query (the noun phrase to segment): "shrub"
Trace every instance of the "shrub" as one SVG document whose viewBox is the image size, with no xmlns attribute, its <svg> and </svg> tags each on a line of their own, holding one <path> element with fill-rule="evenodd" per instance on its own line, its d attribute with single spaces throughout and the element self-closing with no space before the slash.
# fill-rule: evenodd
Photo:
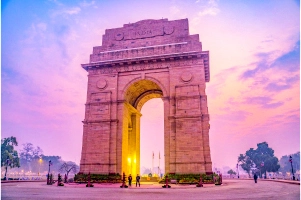
<svg viewBox="0 0 301 200">
<path fill-rule="evenodd" d="M 116 182 L 120 183 L 121 181 L 121 176 L 118 174 L 114 174 L 110 173 L 112 174 L 90 174 L 90 181 L 94 183 L 112 183 Z M 88 182 L 88 174 L 76 174 L 74 178 L 74 181 L 77 182 Z"/>
<path fill-rule="evenodd" d="M 159 183 L 163 183 L 163 185 L 166 181 L 166 175 L 168 176 L 169 183 L 170 181 L 171 180 L 177 180 L 178 183 L 188 183 L 192 184 L 199 183 L 200 179 L 201 176 L 202 178 L 202 182 L 205 183 L 214 183 L 213 178 L 213 176 L 218 177 L 218 175 L 213 173 L 213 174 L 208 175 L 204 174 L 176 174 L 172 173 L 174 174 L 166 174 L 162 180 L 159 181 Z"/>
</svg>

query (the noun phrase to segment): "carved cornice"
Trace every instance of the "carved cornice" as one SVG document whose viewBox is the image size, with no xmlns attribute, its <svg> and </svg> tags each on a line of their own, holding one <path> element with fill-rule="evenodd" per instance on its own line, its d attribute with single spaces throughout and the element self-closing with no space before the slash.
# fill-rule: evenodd
<svg viewBox="0 0 301 200">
<path fill-rule="evenodd" d="M 87 64 L 82 64 L 82 67 L 87 70 L 87 66 L 88 68 L 90 67 L 100 65 L 112 65 L 117 64 L 121 65 L 126 64 L 130 64 L 144 62 L 158 62 L 168 60 L 180 59 L 184 58 L 188 58 L 188 59 L 193 57 L 196 58 L 196 57 L 200 58 L 204 58 L 210 55 L 208 51 L 201 51 L 203 52 L 195 51 L 191 51 L 189 52 L 183 52 L 177 53 L 165 54 L 150 56 L 146 56 L 130 58 L 121 59 L 107 60 L 96 62 L 91 62 Z"/>
<path fill-rule="evenodd" d="M 82 163 L 79 165 L 83 166 L 88 165 L 86 166 L 93 165 L 117 165 L 115 163 L 111 164 L 113 163 Z"/>
<path fill-rule="evenodd" d="M 81 122 L 84 124 L 92 124 L 97 123 L 112 122 L 117 122 L 117 124 L 119 120 L 117 119 L 108 119 L 106 120 L 85 120 Z"/>
<path fill-rule="evenodd" d="M 124 100 L 119 100 L 115 101 L 109 100 L 108 101 L 102 102 L 88 102 L 83 105 L 88 106 L 92 106 L 90 105 L 95 106 L 103 105 L 118 104 L 122 104 L 128 101 Z"/>
<path fill-rule="evenodd" d="M 205 56 L 208 56 L 208 52 L 204 52 L 192 51 L 190 52 L 185 52 L 168 54 L 164 54 L 152 56 L 146 56 L 130 58 L 121 59 L 107 60 L 95 62 L 91 62 L 86 64 L 82 64 L 82 66 L 86 71 L 95 67 L 108 66 L 113 67 L 111 66 L 120 65 L 129 65 L 133 64 L 146 63 L 150 62 L 150 63 L 154 62 L 167 61 L 173 61 L 174 59 L 193 58 L 191 57 L 197 58 L 195 57 L 201 58 L 205 58 Z"/>
<path fill-rule="evenodd" d="M 202 99 L 206 99 L 206 95 L 193 95 L 189 96 L 180 95 L 176 96 L 173 98 L 176 100 L 189 99 L 193 99 L 197 98 Z"/>
<path fill-rule="evenodd" d="M 193 115 L 185 114 L 187 115 L 182 114 L 178 115 L 177 114 L 173 116 L 168 116 L 169 121 L 170 120 L 181 119 L 188 119 L 186 118 L 195 119 L 201 119 L 203 121 L 209 121 L 210 119 L 209 114 L 197 114 Z"/>
<path fill-rule="evenodd" d="M 126 59 L 141 57 L 146 57 L 144 56 L 151 57 L 161 55 L 166 55 L 175 53 L 179 53 L 193 51 L 198 51 L 198 49 L 190 49 L 186 42 L 182 42 L 180 43 L 173 43 L 160 45 L 141 47 L 132 48 L 120 49 L 106 51 L 102 51 L 99 47 L 93 48 L 93 54 L 90 55 L 90 63 L 103 61 L 107 60 Z"/>
<path fill-rule="evenodd" d="M 101 61 L 93 63 L 82 64 L 82 67 L 87 71 L 92 74 L 108 74 L 113 73 L 133 71 L 154 69 L 175 67 L 184 66 L 195 65 L 199 64 L 204 65 L 205 77 L 206 82 L 209 82 L 210 78 L 209 65 L 209 51 L 196 52 L 198 51 L 192 51 L 190 52 L 176 53 L 159 55 L 155 56 L 148 56 L 132 58 Z"/>
</svg>

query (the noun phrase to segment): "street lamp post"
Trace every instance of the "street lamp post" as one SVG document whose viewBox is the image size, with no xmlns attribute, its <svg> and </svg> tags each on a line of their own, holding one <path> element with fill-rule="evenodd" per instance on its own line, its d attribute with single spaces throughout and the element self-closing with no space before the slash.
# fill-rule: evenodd
<svg viewBox="0 0 301 200">
<path fill-rule="evenodd" d="M 291 164 L 292 171 L 293 179 L 294 181 L 295 179 L 295 178 L 293 170 L 292 160 L 292 156 L 289 157 L 289 161 Z"/>
<path fill-rule="evenodd" d="M 39 171 L 38 175 L 40 175 L 40 169 L 42 161 L 42 158 L 40 158 L 39 161 Z"/>
<path fill-rule="evenodd" d="M 239 173 L 238 166 L 238 162 L 237 165 L 237 169 L 238 179 L 239 177 Z"/>
<path fill-rule="evenodd" d="M 51 182 L 50 181 L 50 167 L 52 164 L 51 160 L 49 160 L 49 168 L 47 178 L 47 183 Z"/>
</svg>

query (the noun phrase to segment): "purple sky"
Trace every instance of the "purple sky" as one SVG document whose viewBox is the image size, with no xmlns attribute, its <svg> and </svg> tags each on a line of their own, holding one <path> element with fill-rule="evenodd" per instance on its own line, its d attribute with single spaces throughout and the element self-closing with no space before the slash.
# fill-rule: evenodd
<svg viewBox="0 0 301 200">
<path fill-rule="evenodd" d="M 160 0 L 146 1 L 62 1 L 56 0 L 34 1 L 11 0 L 2 2 L 1 75 L 2 94 L 1 115 L 1 138 L 12 136 L 17 137 L 20 145 L 29 142 L 41 147 L 46 155 L 60 155 L 64 159 L 79 163 L 82 143 L 82 121 L 84 117 L 87 83 L 87 72 L 81 68 L 80 64 L 87 63 L 93 46 L 100 46 L 105 29 L 121 27 L 129 22 L 133 23 L 145 19 L 156 19 L 167 18 L 171 20 L 189 18 L 190 34 L 199 34 L 204 50 L 210 50 L 210 70 L 211 78 L 206 88 L 211 125 L 210 134 L 211 156 L 214 167 L 229 166 L 234 168 L 238 155 L 259 143 L 265 141 L 275 150 L 275 155 L 279 157 L 300 151 L 300 8 L 299 1 L 276 1 L 272 0 L 256 1 L 220 1 L 210 0 L 164 1 Z M 163 103 L 159 98 L 146 103 L 142 109 L 141 146 L 141 166 L 151 167 L 152 150 L 156 155 L 155 166 L 158 165 L 158 153 L 163 154 Z M 157 131 L 152 131 L 155 125 Z"/>
</svg>

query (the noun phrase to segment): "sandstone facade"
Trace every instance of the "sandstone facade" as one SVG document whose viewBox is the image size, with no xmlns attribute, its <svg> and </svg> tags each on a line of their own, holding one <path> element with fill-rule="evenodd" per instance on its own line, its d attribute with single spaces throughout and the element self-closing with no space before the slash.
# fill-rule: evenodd
<svg viewBox="0 0 301 200">
<path fill-rule="evenodd" d="M 140 174 L 140 111 L 144 103 L 152 98 L 162 98 L 164 103 L 164 141 L 165 171 L 171 173 L 195 173 L 212 172 L 212 167 L 209 143 L 209 117 L 207 105 L 207 97 L 205 92 L 206 82 L 210 81 L 209 62 L 209 51 L 202 51 L 202 46 L 198 35 L 189 35 L 188 19 L 170 21 L 163 19 L 159 20 L 144 20 L 131 24 L 125 24 L 122 28 L 107 29 L 103 35 L 102 46 L 94 47 L 88 64 L 81 64 L 88 73 L 88 80 L 87 99 L 85 113 L 85 118 L 83 122 L 83 142 L 80 166 L 80 172 L 104 174 L 109 173 L 127 173 Z"/>
</svg>

